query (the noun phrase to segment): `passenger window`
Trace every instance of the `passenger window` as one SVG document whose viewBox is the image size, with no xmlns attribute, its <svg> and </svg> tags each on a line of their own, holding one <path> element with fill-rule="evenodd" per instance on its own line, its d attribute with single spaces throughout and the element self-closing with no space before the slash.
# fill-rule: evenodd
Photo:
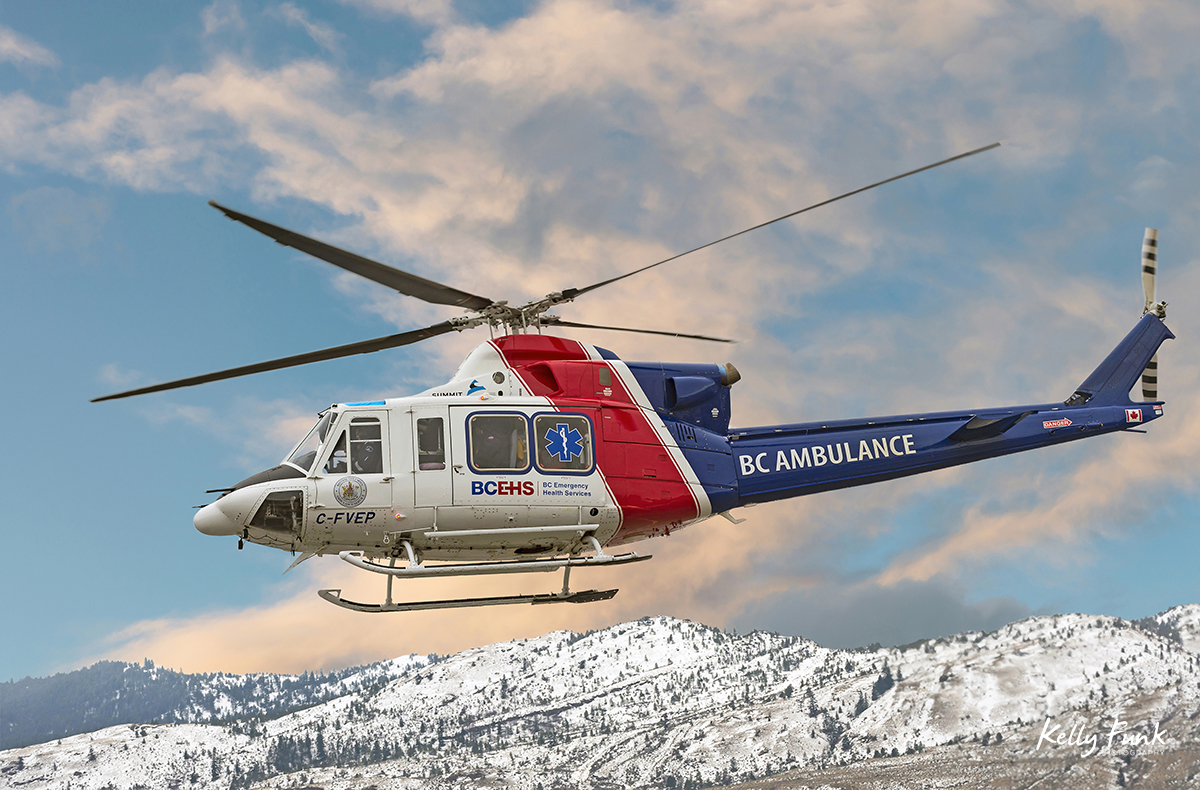
<svg viewBox="0 0 1200 790">
<path fill-rule="evenodd" d="M 534 434 L 537 444 L 537 465 L 540 470 L 548 472 L 581 472 L 590 470 L 593 463 L 591 421 L 581 415 L 557 414 L 545 414 L 534 417 Z"/>
<path fill-rule="evenodd" d="M 520 415 L 474 414 L 469 419 L 470 452 L 472 465 L 476 470 L 501 471 L 522 471 L 528 468 L 529 460 L 526 417 Z"/>
<path fill-rule="evenodd" d="M 343 431 L 338 440 L 323 469 L 326 474 L 345 474 L 348 468 L 347 460 L 346 433 Z"/>
<path fill-rule="evenodd" d="M 353 418 L 350 427 L 350 461 L 353 472 L 357 474 L 383 474 L 382 434 L 380 420 L 376 418 Z"/>
<path fill-rule="evenodd" d="M 417 420 L 417 438 L 418 470 L 445 470 L 445 452 L 443 418 L 421 418 Z"/>
</svg>

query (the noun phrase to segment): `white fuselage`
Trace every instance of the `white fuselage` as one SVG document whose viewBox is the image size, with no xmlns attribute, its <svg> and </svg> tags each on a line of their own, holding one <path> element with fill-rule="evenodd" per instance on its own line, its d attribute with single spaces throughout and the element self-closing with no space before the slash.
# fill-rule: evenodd
<svg viewBox="0 0 1200 790">
<path fill-rule="evenodd" d="M 432 559 L 490 559 L 523 558 L 583 550 L 585 531 L 605 545 L 621 525 L 621 513 L 596 463 L 596 421 L 586 407 L 560 412 L 547 398 L 530 396 L 494 347 L 484 343 L 467 358 L 450 383 L 415 396 L 331 407 L 329 419 L 311 462 L 297 460 L 303 441 L 280 468 L 288 477 L 239 487 L 202 509 L 195 517 L 196 528 L 207 534 L 240 535 L 249 541 L 296 552 L 334 553 L 351 550 L 374 556 L 397 554 L 402 541 L 407 539 L 421 557 Z"/>
</svg>

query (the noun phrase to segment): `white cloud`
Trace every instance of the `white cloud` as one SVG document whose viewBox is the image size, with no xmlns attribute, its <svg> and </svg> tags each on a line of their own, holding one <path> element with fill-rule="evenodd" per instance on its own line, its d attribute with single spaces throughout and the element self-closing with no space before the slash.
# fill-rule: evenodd
<svg viewBox="0 0 1200 790">
<path fill-rule="evenodd" d="M 944 537 L 903 553 L 878 575 L 881 584 L 927 580 L 938 575 L 960 573 L 1004 556 L 1070 563 L 1069 557 L 1092 537 L 1125 534 L 1129 526 L 1147 517 L 1171 493 L 1196 493 L 1200 485 L 1193 470 L 1200 468 L 1200 355 L 1192 344 L 1167 340 L 1159 354 L 1162 387 L 1159 396 L 1169 400 L 1163 422 L 1149 426 L 1153 440 L 1134 433 L 1087 441 L 1088 452 L 1076 451 L 1074 468 L 1048 470 L 1051 459 L 1025 465 L 1011 480 L 990 484 L 983 495 L 961 513 L 961 525 Z M 1183 298 L 1168 322 L 1180 338 L 1195 337 L 1198 330 L 1192 309 L 1200 292 L 1200 261 L 1193 261 L 1181 271 L 1176 262 L 1175 291 Z M 1080 370 L 1097 365 L 1102 357 L 1095 354 Z M 1031 473 L 1035 478 L 1020 484 Z"/>
<path fill-rule="evenodd" d="M 407 16 L 418 22 L 434 26 L 443 25 L 453 22 L 457 19 L 452 0 L 342 0 L 343 3 L 386 14 Z"/>
<path fill-rule="evenodd" d="M 9 62 L 19 65 L 28 65 L 53 67 L 59 64 L 59 60 L 55 53 L 28 38 L 5 26 L 0 25 L 0 62 Z"/>
<path fill-rule="evenodd" d="M 299 8 L 294 3 L 285 2 L 278 7 L 277 11 L 289 24 L 301 27 L 319 46 L 328 51 L 336 53 L 342 36 L 333 27 L 326 23 L 312 21 L 306 12 Z"/>
<path fill-rule="evenodd" d="M 185 424 L 217 438 L 234 450 L 223 466 L 232 473 L 247 475 L 280 463 L 288 451 L 305 436 L 316 420 L 316 410 L 291 400 L 281 398 L 268 401 L 250 398 L 239 398 L 228 408 L 205 407 L 171 401 L 146 402 L 139 406 L 141 414 L 148 420 L 155 423 L 174 422 Z"/>
<path fill-rule="evenodd" d="M 735 526 L 719 518 L 673 537 L 635 545 L 641 554 L 653 553 L 651 562 L 609 569 L 577 570 L 570 578 L 575 589 L 621 589 L 613 601 L 585 606 L 508 606 L 489 609 L 440 610 L 405 614 L 402 628 L 364 628 L 362 618 L 320 600 L 314 591 L 319 588 L 342 589 L 347 600 L 381 601 L 384 587 L 381 577 L 352 569 L 332 557 L 312 559 L 268 590 L 265 603 L 179 618 L 159 618 L 138 622 L 113 635 L 98 657 L 135 660 L 151 655 L 158 663 L 191 671 L 296 671 L 343 666 L 410 653 L 447 653 L 490 642 L 539 635 L 553 630 L 598 628 L 648 615 L 666 613 L 708 623 L 726 623 L 753 601 L 766 600 L 797 584 L 793 575 L 753 574 L 756 557 L 807 535 L 807 529 L 788 523 L 783 511 L 763 508 L 755 514 L 753 542 L 740 539 L 749 525 Z M 555 591 L 562 578 L 543 573 L 516 577 L 400 581 L 395 587 L 395 600 L 426 600 Z M 811 502 L 790 506 L 788 516 L 805 518 L 817 505 Z M 846 512 L 847 503 L 827 508 L 830 513 Z M 282 554 L 277 557 L 281 572 L 290 559 Z"/>
<path fill-rule="evenodd" d="M 226 29 L 230 29 L 240 31 L 245 29 L 246 24 L 241 14 L 239 4 L 234 0 L 215 0 L 211 4 L 203 9 L 201 16 L 205 35 L 210 36 Z"/>
<path fill-rule="evenodd" d="M 359 6 L 400 13 L 434 24 L 425 61 L 363 89 L 360 76 L 312 58 L 267 68 L 226 53 L 192 74 L 157 71 L 138 81 L 103 80 L 79 89 L 60 107 L 17 94 L 0 97 L 0 159 L 145 190 L 249 190 L 256 201 L 305 199 L 347 218 L 335 228 L 297 229 L 474 292 L 514 301 L 599 280 L 871 181 L 1003 137 L 1013 142 L 998 152 L 908 181 L 930 191 L 981 172 L 1015 190 L 1076 157 L 1103 168 L 1106 131 L 1176 101 L 1200 55 L 1182 39 L 1200 33 L 1200 20 L 1186 2 L 1133 10 L 1119 3 L 869 2 L 805 5 L 697 2 L 660 9 L 575 0 L 552 0 L 496 30 L 459 23 L 448 3 L 362 1 Z M 744 341 L 734 350 L 591 332 L 579 335 L 633 358 L 734 361 L 747 376 L 734 392 L 739 425 L 1064 398 L 1136 319 L 1137 279 L 1117 285 L 1098 272 L 1063 269 L 1056 259 L 1110 219 L 1079 216 L 1069 194 L 1061 206 L 1062 224 L 1010 240 L 1016 251 L 945 250 L 950 211 L 944 208 L 933 227 L 886 223 L 872 211 L 887 195 L 875 192 L 620 283 L 559 310 L 568 319 L 730 335 Z M 918 488 L 900 482 L 856 493 L 756 509 L 753 541 L 714 522 L 672 539 L 662 573 L 636 576 L 637 593 L 594 615 L 596 621 L 665 607 L 720 623 L 780 586 L 818 582 L 761 565 L 774 552 L 808 546 L 818 531 L 837 528 L 866 541 L 883 528 L 884 504 L 900 508 Z M 1122 468 L 1147 460 L 1146 470 L 1195 467 L 1182 438 L 1148 443 L 1165 461 L 1111 443 L 1099 456 L 1070 455 L 1065 488 L 1024 507 L 1037 483 L 1020 479 L 1033 465 L 998 472 L 952 471 L 921 478 L 926 493 L 985 478 L 990 482 L 978 506 L 947 514 L 945 535 L 895 561 L 885 580 L 924 579 L 969 568 L 990 554 L 1088 539 L 1096 481 L 1107 487 L 1103 508 L 1117 510 L 1137 494 L 1119 481 Z M 188 409 L 172 416 L 224 431 L 246 466 L 267 460 L 242 434 L 261 437 L 281 455 L 312 419 L 298 403 L 245 404 L 236 420 Z M 1164 199 L 1196 164 L 1147 155 L 1135 174 L 1108 178 L 1133 203 L 1160 200 L 1178 231 L 1163 238 L 1185 249 L 1196 198 Z M 1119 46 L 1130 67 L 1087 93 L 1071 88 L 1053 62 L 1093 23 Z M 433 322 L 447 313 L 338 274 L 337 287 L 404 329 Z M 863 308 L 847 290 L 869 274 L 934 293 L 935 308 Z M 445 336 L 421 349 L 430 366 L 449 371 L 483 333 Z M 1171 351 L 1163 381 L 1196 381 L 1200 359 Z M 216 4 L 204 13 L 206 32 L 242 24 L 236 4 Z M 1020 226 L 1023 199 L 998 190 L 997 222 Z M 213 616 L 215 633 L 240 616 L 271 618 L 269 607 Z M 1195 301 L 1200 283 L 1179 279 L 1172 303 Z M 295 5 L 283 5 L 301 27 L 316 26 Z M 1177 20 L 1167 39 L 1156 38 L 1168 17 Z M 1135 266 L 1140 235 L 1123 255 Z M 972 278 L 949 276 L 960 259 Z"/>
<path fill-rule="evenodd" d="M 114 387 L 131 388 L 145 379 L 145 375 L 139 371 L 125 370 L 113 363 L 108 363 L 101 368 L 100 379 L 105 383 Z"/>
</svg>

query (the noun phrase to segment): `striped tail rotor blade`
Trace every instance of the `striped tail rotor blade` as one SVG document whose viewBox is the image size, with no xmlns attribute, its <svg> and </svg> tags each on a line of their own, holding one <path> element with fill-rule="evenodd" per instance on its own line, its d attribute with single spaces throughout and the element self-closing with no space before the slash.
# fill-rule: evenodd
<svg viewBox="0 0 1200 790">
<path fill-rule="evenodd" d="M 1157 242 L 1158 230 L 1151 228 L 1146 228 L 1142 248 L 1142 277 L 1145 299 L 1144 314 L 1151 311 L 1154 307 L 1156 302 Z M 1142 375 L 1142 388 L 1144 400 L 1149 401 L 1157 401 L 1157 353 L 1151 360 Z"/>
<path fill-rule="evenodd" d="M 1155 283 L 1157 266 L 1157 229 L 1146 228 L 1142 248 L 1142 279 L 1145 297 L 1144 314 L 1152 309 L 1156 300 L 1156 287 Z"/>
<path fill-rule="evenodd" d="M 1142 375 L 1142 387 L 1144 400 L 1149 401 L 1157 401 L 1157 354 L 1154 355 Z"/>
</svg>

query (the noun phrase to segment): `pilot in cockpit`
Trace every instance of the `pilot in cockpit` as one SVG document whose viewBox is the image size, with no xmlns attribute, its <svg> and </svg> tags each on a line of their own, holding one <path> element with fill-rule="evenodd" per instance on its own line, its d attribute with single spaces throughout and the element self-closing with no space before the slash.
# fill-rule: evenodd
<svg viewBox="0 0 1200 790">
<path fill-rule="evenodd" d="M 335 448 L 329 458 L 325 466 L 324 471 L 328 474 L 344 474 L 347 470 L 346 434 L 343 432 Z"/>
<path fill-rule="evenodd" d="M 354 472 L 358 474 L 377 474 L 382 472 L 382 460 L 376 444 L 372 442 L 356 443 L 354 456 L 352 463 Z"/>
</svg>

